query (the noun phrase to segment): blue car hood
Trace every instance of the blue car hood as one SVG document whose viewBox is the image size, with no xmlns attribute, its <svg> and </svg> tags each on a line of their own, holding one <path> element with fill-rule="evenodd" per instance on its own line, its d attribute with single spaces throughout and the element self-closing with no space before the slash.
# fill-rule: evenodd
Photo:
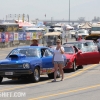
<svg viewBox="0 0 100 100">
<path fill-rule="evenodd" d="M 37 57 L 27 57 L 24 55 L 11 55 L 10 57 L 0 61 L 0 64 L 17 64 L 28 63 L 32 63 L 30 62 L 35 63 L 40 59 Z"/>
</svg>

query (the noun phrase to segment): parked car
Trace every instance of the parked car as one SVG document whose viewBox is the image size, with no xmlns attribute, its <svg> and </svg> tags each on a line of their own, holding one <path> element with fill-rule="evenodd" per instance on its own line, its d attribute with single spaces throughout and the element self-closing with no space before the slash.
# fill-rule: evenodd
<svg viewBox="0 0 100 100">
<path fill-rule="evenodd" d="M 63 45 L 68 44 L 72 44 L 77 47 L 77 48 L 83 52 L 87 52 L 88 50 L 88 52 L 92 51 L 90 52 L 95 51 L 99 50 L 98 49 L 97 45 L 95 44 L 93 40 L 83 40 L 79 41 L 69 42 L 63 44 Z"/>
<path fill-rule="evenodd" d="M 89 35 L 88 30 L 82 29 L 79 30 L 75 33 L 79 36 L 83 36 L 81 37 L 84 38 Z"/>
<path fill-rule="evenodd" d="M 75 33 L 78 31 L 75 30 L 70 30 L 69 33 L 70 33 L 72 38 L 76 37 L 75 36 Z"/>
<path fill-rule="evenodd" d="M 40 75 L 42 75 L 47 74 L 49 78 L 53 78 L 54 67 L 52 61 L 53 55 L 50 49 L 51 48 L 46 47 L 34 46 L 26 46 L 22 47 L 19 47 L 12 50 L 5 59 L 0 61 L 0 82 L 2 82 L 3 77 L 14 79 L 13 78 L 21 79 L 19 78 L 26 78 L 32 81 L 33 82 L 38 82 L 40 79 Z M 58 68 L 57 77 L 60 77 L 59 69 Z"/>
<path fill-rule="evenodd" d="M 97 51 L 88 51 L 87 49 L 87 52 L 83 52 L 73 45 L 69 44 L 67 44 L 63 46 L 65 50 L 65 55 L 67 59 L 67 63 L 65 67 L 63 68 L 66 69 L 72 69 L 74 71 L 77 69 L 75 68 L 82 67 L 83 65 L 92 64 L 98 64 L 100 60 L 100 53 Z"/>
</svg>

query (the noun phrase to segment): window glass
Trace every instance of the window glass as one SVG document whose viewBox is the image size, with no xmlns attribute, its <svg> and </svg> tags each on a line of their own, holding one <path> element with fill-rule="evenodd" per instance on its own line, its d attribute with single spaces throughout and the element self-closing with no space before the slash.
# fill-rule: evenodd
<svg viewBox="0 0 100 100">
<path fill-rule="evenodd" d="M 53 56 L 52 52 L 47 49 L 46 49 L 44 53 L 45 58 L 46 57 L 49 56 Z"/>
<path fill-rule="evenodd" d="M 74 53 L 74 51 L 72 47 L 64 47 L 65 52 L 68 53 Z"/>
<path fill-rule="evenodd" d="M 9 55 L 16 54 L 23 54 L 27 56 L 28 57 L 40 57 L 41 55 L 40 50 L 32 48 L 30 49 L 16 49 L 12 51 Z"/>
</svg>

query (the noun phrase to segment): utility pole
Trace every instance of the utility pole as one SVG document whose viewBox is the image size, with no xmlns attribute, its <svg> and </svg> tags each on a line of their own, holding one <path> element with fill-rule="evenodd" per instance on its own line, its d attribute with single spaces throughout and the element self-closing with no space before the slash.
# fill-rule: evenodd
<svg viewBox="0 0 100 100">
<path fill-rule="evenodd" d="M 69 25 L 70 23 L 70 0 L 69 1 Z"/>
<path fill-rule="evenodd" d="M 53 17 L 51 17 L 51 23 L 52 25 L 52 21 Z"/>
</svg>

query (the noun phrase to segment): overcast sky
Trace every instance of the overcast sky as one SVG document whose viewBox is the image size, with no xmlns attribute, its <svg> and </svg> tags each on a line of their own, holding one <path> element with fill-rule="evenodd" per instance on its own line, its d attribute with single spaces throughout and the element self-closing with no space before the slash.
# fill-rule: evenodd
<svg viewBox="0 0 100 100">
<path fill-rule="evenodd" d="M 62 21 L 62 19 L 66 20 L 67 19 L 68 21 L 69 11 L 69 0 L 0 0 L 0 19 L 6 18 L 6 15 L 11 14 L 29 14 L 30 18 L 30 20 L 38 18 L 39 19 L 47 19 L 51 19 L 52 16 L 54 21 L 56 19 L 61 19 Z M 70 0 L 71 8 L 70 6 L 71 12 L 71 17 L 72 21 L 73 19 L 77 20 L 80 17 L 85 17 L 86 20 L 90 20 L 96 16 L 100 17 L 100 0 Z M 45 18 L 45 14 L 46 14 L 46 18 Z"/>
</svg>

